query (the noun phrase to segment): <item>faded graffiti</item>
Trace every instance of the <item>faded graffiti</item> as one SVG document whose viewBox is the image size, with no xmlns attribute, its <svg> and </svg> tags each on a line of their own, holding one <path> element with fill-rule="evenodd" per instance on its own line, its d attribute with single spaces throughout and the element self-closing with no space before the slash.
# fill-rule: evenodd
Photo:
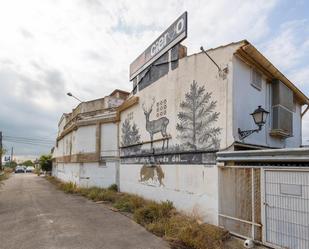
<svg viewBox="0 0 309 249">
<path fill-rule="evenodd" d="M 197 83 L 195 80 L 190 86 L 190 91 L 185 94 L 185 100 L 180 103 L 180 107 L 182 111 L 178 113 L 179 124 L 177 122 L 176 128 L 179 133 L 178 137 L 182 142 L 182 147 L 192 150 L 203 149 L 217 149 L 220 145 L 220 141 L 218 137 L 221 132 L 221 128 L 215 127 L 214 128 L 214 124 L 218 119 L 220 113 L 213 111 L 218 103 L 215 101 L 211 101 L 211 97 L 212 93 L 206 92 L 204 86 L 199 87 Z"/>
<path fill-rule="evenodd" d="M 161 132 L 162 137 L 166 139 L 163 139 L 162 149 L 168 148 L 168 135 L 166 130 L 169 123 L 169 119 L 165 117 L 162 117 L 158 119 L 150 121 L 150 115 L 153 109 L 153 106 L 155 102 L 155 98 L 152 98 L 152 102 L 150 108 L 147 109 L 144 102 L 142 105 L 142 109 L 143 109 L 146 120 L 146 129 L 147 131 L 150 135 L 151 144 L 151 148 L 153 148 L 153 138 L 154 134 Z M 166 148 L 165 145 L 165 141 L 166 143 Z"/>
<path fill-rule="evenodd" d="M 141 168 L 140 173 L 140 182 L 146 184 L 146 185 L 157 186 L 164 186 L 163 181 L 164 177 L 164 173 L 160 165 L 156 165 L 152 166 L 143 165 Z"/>
</svg>

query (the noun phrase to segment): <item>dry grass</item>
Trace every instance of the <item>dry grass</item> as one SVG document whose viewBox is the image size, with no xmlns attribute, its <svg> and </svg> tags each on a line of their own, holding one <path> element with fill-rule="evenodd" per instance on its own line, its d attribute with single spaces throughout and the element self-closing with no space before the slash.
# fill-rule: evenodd
<svg viewBox="0 0 309 249">
<path fill-rule="evenodd" d="M 5 168 L 4 171 L 0 172 L 0 186 L 2 185 L 4 180 L 8 179 L 10 175 L 12 172 L 12 170 L 7 168 Z"/>
<path fill-rule="evenodd" d="M 73 183 L 64 183 L 51 176 L 47 176 L 46 178 L 60 189 L 67 193 L 79 194 L 95 201 L 105 201 L 111 203 L 113 207 L 122 212 L 132 213 L 135 221 L 143 226 L 149 231 L 161 237 L 162 237 L 170 243 L 172 249 L 223 249 L 223 241 L 226 240 L 229 235 L 227 231 L 215 226 L 207 224 L 200 224 L 196 218 L 187 216 L 178 212 L 176 210 L 171 202 L 167 201 L 159 203 L 152 201 L 146 200 L 136 195 L 117 192 L 117 185 L 113 185 L 106 189 L 94 187 L 88 188 L 79 188 Z"/>
</svg>

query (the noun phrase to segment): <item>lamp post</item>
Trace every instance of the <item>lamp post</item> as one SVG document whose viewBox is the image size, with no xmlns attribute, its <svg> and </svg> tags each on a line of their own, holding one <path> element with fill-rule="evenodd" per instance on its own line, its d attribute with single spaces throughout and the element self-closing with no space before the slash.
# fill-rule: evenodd
<svg viewBox="0 0 309 249">
<path fill-rule="evenodd" d="M 263 126 L 266 122 L 267 117 L 269 113 L 269 112 L 264 109 L 260 106 L 258 106 L 258 107 L 254 112 L 250 114 L 253 118 L 255 123 L 258 127 L 257 129 L 248 130 L 244 130 L 242 131 L 239 127 L 238 129 L 239 139 L 242 140 L 252 134 L 256 132 L 262 131 L 261 130 Z"/>
<path fill-rule="evenodd" d="M 84 102 L 82 101 L 71 93 L 72 92 L 68 92 L 67 95 L 74 98 L 80 102 L 80 103 Z"/>
</svg>

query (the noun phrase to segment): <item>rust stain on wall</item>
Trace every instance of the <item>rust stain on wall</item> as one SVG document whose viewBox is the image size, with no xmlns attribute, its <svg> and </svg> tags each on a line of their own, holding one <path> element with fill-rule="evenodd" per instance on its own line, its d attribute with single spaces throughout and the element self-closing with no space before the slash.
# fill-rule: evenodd
<svg viewBox="0 0 309 249">
<path fill-rule="evenodd" d="M 144 183 L 148 185 L 155 185 L 156 182 L 159 183 L 159 186 L 164 186 L 163 180 L 164 178 L 164 173 L 160 165 L 150 166 L 144 165 L 141 167 L 140 174 L 140 182 Z"/>
</svg>

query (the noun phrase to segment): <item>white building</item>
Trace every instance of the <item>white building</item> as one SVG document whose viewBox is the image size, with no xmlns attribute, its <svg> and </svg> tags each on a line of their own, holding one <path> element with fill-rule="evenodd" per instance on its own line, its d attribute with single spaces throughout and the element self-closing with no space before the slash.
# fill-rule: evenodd
<svg viewBox="0 0 309 249">
<path fill-rule="evenodd" d="M 296 152 L 305 160 L 309 158 L 303 155 L 309 151 L 294 152 L 289 156 L 287 148 L 297 148 L 301 146 L 302 107 L 309 104 L 309 99 L 251 44 L 245 40 L 209 50 L 188 56 L 184 47 L 177 45 L 171 49 L 133 78 L 134 94 L 128 99 L 126 108 L 122 108 L 120 115 L 119 134 L 121 154 L 120 175 L 120 191 L 134 193 L 155 200 L 170 200 L 180 210 L 200 215 L 208 222 L 223 226 L 238 235 L 272 244 L 278 244 L 282 235 L 278 230 L 267 236 L 267 231 L 281 229 L 283 220 L 279 220 L 271 229 L 266 227 L 262 220 L 262 215 L 266 209 L 262 204 L 265 166 L 280 166 L 280 157 L 276 156 L 276 165 L 272 164 L 270 159 L 259 162 L 263 155 L 259 154 L 256 158 L 242 155 L 241 163 L 233 153 L 230 158 L 226 155 L 217 162 L 217 153 L 241 150 L 260 150 L 286 148 L 281 153 L 286 153 L 289 159 L 281 160 L 282 165 L 287 160 L 294 165 Z M 251 115 L 260 106 L 269 113 L 266 122 L 259 128 L 255 123 Z M 306 244 L 305 235 L 301 235 L 297 242 Z M 309 184 L 309 173 L 300 184 Z M 278 236 L 273 240 L 268 236 Z M 241 194 L 245 198 L 236 198 Z M 280 245 L 292 245 L 288 242 Z M 309 206 L 308 199 L 304 205 Z M 305 246 L 292 248 L 309 248 Z M 285 223 L 288 230 L 290 224 Z M 309 232 L 308 226 L 304 233 Z"/>
<path fill-rule="evenodd" d="M 118 130 L 117 122 L 118 118 L 116 109 L 124 102 L 129 93 L 119 90 L 115 90 L 112 94 L 103 98 L 81 103 L 70 113 L 62 115 L 58 125 L 58 133 L 57 142 L 53 154 L 53 170 L 52 174 L 62 180 L 73 182 L 80 186 L 88 187 L 92 186 L 107 187 L 117 182 L 119 171 L 118 139 L 117 138 Z"/>
<path fill-rule="evenodd" d="M 80 104 L 72 113 L 63 115 L 59 123 L 59 132 L 54 153 L 53 175 L 65 181 L 71 181 L 83 186 L 97 186 L 106 187 L 116 182 L 121 191 L 137 194 L 146 198 L 160 201 L 169 200 L 180 210 L 200 216 L 207 222 L 225 227 L 233 233 L 246 238 L 252 238 L 272 246 L 287 246 L 294 249 L 304 249 L 309 248 L 308 234 L 309 210 L 309 150 L 300 148 L 302 141 L 302 117 L 308 109 L 309 99 L 249 42 L 245 40 L 187 56 L 185 48 L 178 43 L 186 37 L 186 12 L 131 64 L 130 68 L 133 85 L 133 93 L 127 98 L 127 93 L 117 91 L 104 98 Z M 261 122 L 255 122 L 252 117 L 258 118 L 265 115 Z"/>
</svg>

